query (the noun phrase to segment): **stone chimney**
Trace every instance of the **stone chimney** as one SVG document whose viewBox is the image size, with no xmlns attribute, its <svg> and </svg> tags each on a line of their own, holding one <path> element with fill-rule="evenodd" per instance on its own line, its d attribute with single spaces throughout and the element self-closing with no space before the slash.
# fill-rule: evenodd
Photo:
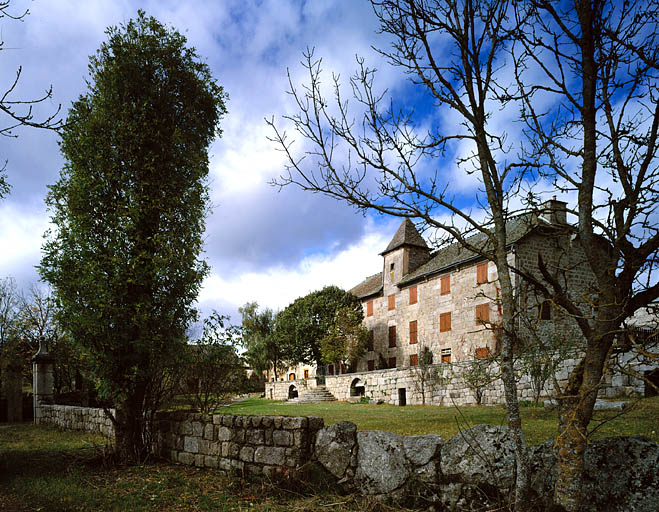
<svg viewBox="0 0 659 512">
<path fill-rule="evenodd" d="M 552 199 L 545 202 L 540 206 L 540 216 L 546 221 L 552 224 L 559 224 L 563 225 L 567 223 L 567 202 L 556 200 L 556 195 Z"/>
</svg>

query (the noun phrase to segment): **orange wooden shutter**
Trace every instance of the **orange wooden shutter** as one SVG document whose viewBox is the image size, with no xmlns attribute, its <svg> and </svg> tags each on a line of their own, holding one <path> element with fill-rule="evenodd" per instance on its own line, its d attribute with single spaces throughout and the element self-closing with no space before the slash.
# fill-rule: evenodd
<svg viewBox="0 0 659 512">
<path fill-rule="evenodd" d="M 477 284 L 487 283 L 488 279 L 488 262 L 482 262 L 477 265 Z"/>
<path fill-rule="evenodd" d="M 390 348 L 396 347 L 396 326 L 390 326 L 388 331 L 389 345 Z"/>
<path fill-rule="evenodd" d="M 450 293 L 450 275 L 445 275 L 440 278 L 440 294 L 442 295 L 446 295 Z"/>
<path fill-rule="evenodd" d="M 489 353 L 489 348 L 487 347 L 481 347 L 476 349 L 476 358 L 479 359 L 485 359 L 488 357 Z"/>
<path fill-rule="evenodd" d="M 392 357 L 388 359 L 388 364 L 389 368 L 396 368 L 396 358 L 394 357 Z"/>
<path fill-rule="evenodd" d="M 490 306 L 487 302 L 486 304 L 476 305 L 476 324 L 480 324 L 489 322 L 490 318 Z"/>
<path fill-rule="evenodd" d="M 410 305 L 418 303 L 417 302 L 417 287 L 416 285 L 409 288 L 409 303 Z"/>
<path fill-rule="evenodd" d="M 451 330 L 451 312 L 446 312 L 448 313 L 444 313 L 440 314 L 440 332 L 446 332 Z"/>
<path fill-rule="evenodd" d="M 373 316 L 373 300 L 371 300 L 367 302 L 367 316 Z"/>
<path fill-rule="evenodd" d="M 392 294 L 388 296 L 388 310 L 394 310 L 395 308 L 395 294 Z"/>
<path fill-rule="evenodd" d="M 417 326 L 417 321 L 415 320 L 416 321 L 411 321 L 409 324 L 409 330 L 410 344 L 416 344 L 418 340 L 417 333 L 418 335 Z"/>
<path fill-rule="evenodd" d="M 417 366 L 418 364 L 418 355 L 416 354 L 411 354 L 410 357 L 410 366 Z"/>
</svg>

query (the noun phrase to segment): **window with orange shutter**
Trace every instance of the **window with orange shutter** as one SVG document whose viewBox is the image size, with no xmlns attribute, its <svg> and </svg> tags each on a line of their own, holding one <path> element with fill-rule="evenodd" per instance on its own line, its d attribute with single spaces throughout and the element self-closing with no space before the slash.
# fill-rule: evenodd
<svg viewBox="0 0 659 512">
<path fill-rule="evenodd" d="M 488 282 L 488 262 L 482 262 L 477 265 L 477 284 L 480 284 Z"/>
<path fill-rule="evenodd" d="M 369 332 L 369 338 L 367 346 L 367 350 L 369 351 L 373 351 L 374 349 L 374 332 L 375 331 L 371 330 Z"/>
<path fill-rule="evenodd" d="M 389 348 L 397 347 L 396 346 L 396 326 L 389 326 L 388 333 Z"/>
<path fill-rule="evenodd" d="M 388 359 L 388 364 L 389 368 L 396 368 L 396 358 L 394 357 L 392 357 Z"/>
<path fill-rule="evenodd" d="M 487 359 L 489 355 L 489 348 L 487 347 L 481 347 L 476 349 L 476 358 L 479 359 Z"/>
<path fill-rule="evenodd" d="M 409 330 L 410 344 L 416 344 L 418 340 L 417 333 L 418 335 L 417 326 L 417 321 L 415 320 L 416 321 L 411 321 L 409 324 Z"/>
<path fill-rule="evenodd" d="M 476 324 L 481 324 L 488 323 L 490 319 L 490 307 L 489 302 L 485 304 L 477 305 L 476 308 Z"/>
<path fill-rule="evenodd" d="M 451 361 L 451 350 L 452 349 L 448 348 L 446 349 L 442 349 L 441 352 L 441 362 L 444 363 L 450 363 Z"/>
<path fill-rule="evenodd" d="M 304 379 L 308 379 L 309 377 L 309 371 L 310 370 L 306 369 L 304 371 Z"/>
<path fill-rule="evenodd" d="M 418 364 L 418 355 L 416 354 L 411 354 L 410 357 L 410 366 L 417 366 Z"/>
<path fill-rule="evenodd" d="M 394 310 L 395 308 L 395 294 L 392 294 L 388 296 L 388 310 Z"/>
<path fill-rule="evenodd" d="M 445 275 L 440 278 L 440 295 L 446 295 L 450 294 L 450 275 Z"/>
<path fill-rule="evenodd" d="M 417 287 L 416 285 L 409 288 L 409 303 L 410 305 L 418 303 L 417 302 Z"/>
<path fill-rule="evenodd" d="M 371 300 L 367 302 L 367 316 L 373 316 L 373 300 Z"/>
<path fill-rule="evenodd" d="M 451 330 L 451 312 L 446 312 L 448 313 L 441 313 L 440 316 L 440 332 L 447 332 Z"/>
</svg>

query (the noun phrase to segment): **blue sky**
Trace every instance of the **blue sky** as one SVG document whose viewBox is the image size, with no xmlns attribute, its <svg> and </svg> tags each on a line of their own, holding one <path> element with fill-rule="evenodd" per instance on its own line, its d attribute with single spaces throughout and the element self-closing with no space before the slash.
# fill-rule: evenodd
<svg viewBox="0 0 659 512">
<path fill-rule="evenodd" d="M 22 21 L 0 19 L 0 32 L 4 45 L 0 55 L 0 88 L 5 91 L 20 65 L 23 72 L 14 97 L 23 99 L 38 96 L 52 84 L 53 99 L 37 107 L 37 115 L 52 112 L 61 104 L 64 113 L 85 87 L 88 59 L 105 39 L 105 29 L 134 17 L 139 7 L 185 35 L 229 94 L 228 114 L 223 122 L 224 135 L 210 147 L 212 213 L 207 220 L 205 257 L 212 268 L 198 300 L 202 310 L 215 309 L 237 318 L 237 307 L 252 299 L 274 309 L 283 308 L 297 297 L 330 283 L 349 288 L 368 275 L 380 271 L 382 252 L 401 220 L 364 217 L 345 204 L 290 187 L 280 191 L 267 183 L 281 173 L 284 158 L 266 138 L 270 133 L 263 118 L 278 117 L 292 110 L 291 98 L 286 94 L 288 67 L 295 79 L 304 76 L 300 63 L 304 49 L 315 46 L 316 54 L 324 58 L 324 68 L 347 77 L 355 70 L 355 54 L 363 55 L 371 65 L 382 68 L 379 86 L 395 90 L 404 86 L 404 78 L 396 71 L 388 69 L 369 45 L 378 44 L 377 23 L 368 2 L 338 1 L 149 1 L 59 0 L 11 1 L 12 13 L 31 11 Z M 43 232 L 49 227 L 44 200 L 48 184 L 54 183 L 62 166 L 55 133 L 31 128 L 15 129 L 16 138 L 0 138 L 0 158 L 6 161 L 11 194 L 0 203 L 0 278 L 12 276 L 25 290 L 39 279 L 34 266 L 39 263 Z"/>
</svg>

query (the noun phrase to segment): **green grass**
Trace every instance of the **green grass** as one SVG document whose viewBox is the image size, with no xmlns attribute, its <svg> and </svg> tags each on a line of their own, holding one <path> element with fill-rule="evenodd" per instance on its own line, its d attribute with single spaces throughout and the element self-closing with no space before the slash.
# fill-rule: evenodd
<svg viewBox="0 0 659 512">
<path fill-rule="evenodd" d="M 436 433 L 447 439 L 457 434 L 459 429 L 479 424 L 505 425 L 507 420 L 503 406 L 471 406 L 459 407 L 417 406 L 400 407 L 386 404 L 379 405 L 357 403 L 335 402 L 312 404 L 300 404 L 251 398 L 222 409 L 221 413 L 257 415 L 319 416 L 324 418 L 326 426 L 341 421 L 350 421 L 356 424 L 359 430 L 382 430 L 405 435 Z M 591 425 L 592 429 L 603 420 L 610 420 L 595 431 L 593 439 L 605 437 L 627 435 L 644 435 L 659 443 L 659 396 L 639 401 L 625 414 L 616 418 L 617 412 L 597 412 Z M 556 413 L 543 408 L 528 405 L 521 407 L 522 421 L 528 444 L 535 445 L 555 438 L 557 425 Z"/>
</svg>

